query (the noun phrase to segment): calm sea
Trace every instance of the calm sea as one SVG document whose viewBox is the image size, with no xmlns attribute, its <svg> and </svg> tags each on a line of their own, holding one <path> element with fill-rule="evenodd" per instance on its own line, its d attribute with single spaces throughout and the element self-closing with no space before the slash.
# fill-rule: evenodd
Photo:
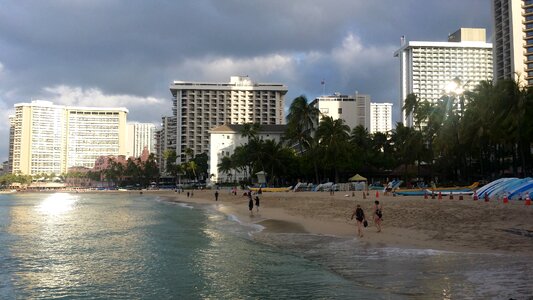
<svg viewBox="0 0 533 300">
<path fill-rule="evenodd" d="M 355 239 L 299 234 L 258 233 L 262 227 L 244 224 L 235 218 L 219 213 L 214 206 L 193 206 L 165 202 L 155 196 L 134 194 L 59 194 L 24 194 L 0 195 L 0 299 L 460 299 L 469 298 L 522 299 L 533 295 L 533 262 L 530 257 L 472 253 L 467 254 L 427 250 L 367 247 Z"/>
</svg>

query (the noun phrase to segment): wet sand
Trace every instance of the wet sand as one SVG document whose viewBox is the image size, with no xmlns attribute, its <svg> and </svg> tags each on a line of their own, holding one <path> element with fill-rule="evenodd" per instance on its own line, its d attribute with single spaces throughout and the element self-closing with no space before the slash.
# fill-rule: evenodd
<svg viewBox="0 0 533 300">
<path fill-rule="evenodd" d="M 186 193 L 164 192 L 156 192 L 171 201 L 218 204 L 218 209 L 223 213 L 235 215 L 244 222 L 255 223 L 265 226 L 269 232 L 307 232 L 315 234 L 356 237 L 355 221 L 349 219 L 356 204 L 361 204 L 369 222 L 369 227 L 365 228 L 363 240 L 370 245 L 383 246 L 393 246 L 440 250 L 518 253 L 533 255 L 533 207 L 524 205 L 524 201 L 512 201 L 505 205 L 502 200 L 493 199 L 489 202 L 475 201 L 467 195 L 460 201 L 456 195 L 452 201 L 447 196 L 440 200 L 415 196 L 399 197 L 379 195 L 378 199 L 383 207 L 383 230 L 379 234 L 374 226 L 372 215 L 374 202 L 376 198 L 375 191 L 363 199 L 363 192 L 336 192 L 333 196 L 326 192 L 266 192 L 261 195 L 261 203 L 259 213 L 255 211 L 252 217 L 249 212 L 247 198 L 242 196 L 244 191 L 239 191 L 235 197 L 229 190 L 219 190 L 219 201 L 215 202 L 213 190 L 194 191 L 194 197 L 187 198 Z"/>
</svg>

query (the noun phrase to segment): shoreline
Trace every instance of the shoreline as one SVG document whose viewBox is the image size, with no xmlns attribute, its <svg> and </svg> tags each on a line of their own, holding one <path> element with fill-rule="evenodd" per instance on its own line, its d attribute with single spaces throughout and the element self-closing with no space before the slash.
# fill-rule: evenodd
<svg viewBox="0 0 533 300">
<path fill-rule="evenodd" d="M 371 247 L 395 247 L 409 249 L 425 249 L 442 251 L 495 254 L 515 254 L 533 256 L 533 207 L 524 205 L 523 201 L 510 201 L 507 205 L 493 199 L 489 202 L 473 201 L 469 196 L 461 200 L 450 200 L 446 196 L 441 200 L 424 198 L 417 196 L 400 196 L 396 197 L 380 195 L 378 199 L 383 207 L 383 231 L 378 233 L 370 216 L 376 196 L 372 193 L 363 199 L 363 192 L 336 192 L 333 196 L 326 192 L 266 192 L 260 195 L 261 200 L 259 213 L 254 209 L 254 216 L 249 214 L 247 197 L 241 196 L 245 191 L 239 190 L 236 196 L 231 194 L 230 190 L 220 189 L 218 202 L 214 198 L 214 190 L 194 190 L 194 195 L 188 198 L 186 192 L 178 193 L 173 190 L 85 191 L 79 193 L 98 193 L 150 195 L 160 196 L 164 201 L 200 204 L 218 204 L 215 209 L 227 215 L 233 215 L 244 223 L 260 225 L 264 227 L 263 233 L 296 233 L 322 235 L 357 239 Z M 356 204 L 361 204 L 370 225 L 364 229 L 364 238 L 357 238 L 355 221 L 349 219 Z"/>
<path fill-rule="evenodd" d="M 194 196 L 189 198 L 183 193 L 179 194 L 174 192 L 159 193 L 153 191 L 167 201 L 203 204 L 218 204 L 217 210 L 227 215 L 234 215 L 243 222 L 265 226 L 264 233 L 305 233 L 357 239 L 355 222 L 349 219 L 355 203 L 361 204 L 367 215 L 369 225 L 364 231 L 364 237 L 359 240 L 372 247 L 393 247 L 458 252 L 497 254 L 516 254 L 533 256 L 533 208 L 524 206 L 523 202 L 514 202 L 510 203 L 474 201 L 467 197 L 463 200 L 432 200 L 414 196 L 397 197 L 380 195 L 378 199 L 383 206 L 383 230 L 378 234 L 372 219 L 368 217 L 376 197 L 368 196 L 364 200 L 361 191 L 354 195 L 339 191 L 332 196 L 322 192 L 270 192 L 262 194 L 259 213 L 254 210 L 254 216 L 249 215 L 247 198 L 242 196 L 243 190 L 236 196 L 225 190 L 219 190 L 219 201 L 215 203 L 213 190 L 194 191 Z"/>
</svg>

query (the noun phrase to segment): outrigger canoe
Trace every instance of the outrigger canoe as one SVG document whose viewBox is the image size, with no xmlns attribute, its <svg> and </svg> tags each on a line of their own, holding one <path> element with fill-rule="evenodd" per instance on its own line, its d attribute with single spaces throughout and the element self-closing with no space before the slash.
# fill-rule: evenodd
<svg viewBox="0 0 533 300">
<path fill-rule="evenodd" d="M 263 188 L 253 187 L 249 187 L 249 190 L 253 191 L 251 192 L 255 192 L 259 191 L 260 188 L 261 190 L 263 192 L 283 192 L 290 191 L 292 187 L 261 187 Z"/>
<path fill-rule="evenodd" d="M 452 194 L 457 195 L 466 195 L 473 194 L 474 190 L 479 184 L 479 182 L 474 182 L 472 185 L 463 187 L 451 187 L 431 188 L 423 189 L 421 188 L 417 189 L 413 189 L 397 190 L 393 192 L 397 195 L 406 196 L 422 196 L 426 194 L 430 195 L 433 193 L 437 194 L 440 193 L 443 195 L 448 195 Z"/>
</svg>

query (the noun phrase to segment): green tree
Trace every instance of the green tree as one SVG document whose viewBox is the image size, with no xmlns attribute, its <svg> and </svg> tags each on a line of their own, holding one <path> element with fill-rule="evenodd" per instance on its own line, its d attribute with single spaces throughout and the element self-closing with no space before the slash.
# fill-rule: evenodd
<svg viewBox="0 0 533 300">
<path fill-rule="evenodd" d="M 253 140 L 257 138 L 258 133 L 259 133 L 261 128 L 260 124 L 256 123 L 245 123 L 242 128 L 241 131 L 241 136 L 244 138 L 248 138 L 249 140 Z"/>
<path fill-rule="evenodd" d="M 349 146 L 348 141 L 350 129 L 345 123 L 343 119 L 339 119 L 333 120 L 332 117 L 327 116 L 322 118 L 317 129 L 316 135 L 322 148 L 324 149 L 325 159 L 326 164 L 332 167 L 336 183 L 339 182 L 339 169 L 342 168 L 343 164 L 346 160 L 349 152 Z"/>
<path fill-rule="evenodd" d="M 218 172 L 227 174 L 226 178 L 227 176 L 228 178 L 230 174 L 231 175 L 232 170 L 234 170 L 234 163 L 231 157 L 229 156 L 223 156 L 219 164 L 217 165 L 218 171 Z"/>
<path fill-rule="evenodd" d="M 293 100 L 289 109 L 289 112 L 287 116 L 287 130 L 284 137 L 289 141 L 298 144 L 300 152 L 302 152 L 311 147 L 314 132 L 319 119 L 320 111 L 315 107 L 308 103 L 307 99 L 303 94 Z"/>
</svg>

